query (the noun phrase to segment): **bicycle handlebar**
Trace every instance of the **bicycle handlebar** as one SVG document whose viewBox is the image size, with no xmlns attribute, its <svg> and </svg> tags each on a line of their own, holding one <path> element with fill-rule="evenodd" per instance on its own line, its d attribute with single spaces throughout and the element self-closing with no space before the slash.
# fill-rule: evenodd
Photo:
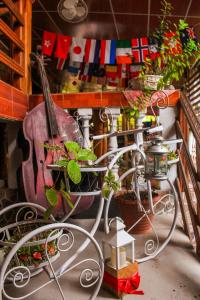
<svg viewBox="0 0 200 300">
<path fill-rule="evenodd" d="M 93 136 L 90 138 L 93 140 L 100 140 L 106 138 L 121 136 L 133 135 L 134 134 L 143 133 L 148 134 L 148 135 L 153 133 L 162 131 L 163 130 L 163 126 L 162 125 L 151 128 L 140 128 L 131 130 L 123 131 L 118 131 L 111 133 L 99 135 Z"/>
</svg>

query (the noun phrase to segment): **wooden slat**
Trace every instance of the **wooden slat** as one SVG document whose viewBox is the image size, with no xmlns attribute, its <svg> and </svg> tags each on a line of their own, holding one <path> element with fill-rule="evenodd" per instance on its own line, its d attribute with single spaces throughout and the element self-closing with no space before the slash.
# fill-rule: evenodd
<svg viewBox="0 0 200 300">
<path fill-rule="evenodd" d="M 188 123 L 195 137 L 196 141 L 200 147 L 200 124 L 198 119 L 193 109 L 191 104 L 185 95 L 181 94 L 181 96 L 180 103 L 182 107 L 186 117 Z"/>
<path fill-rule="evenodd" d="M 23 16 L 19 13 L 15 5 L 12 1 L 13 0 L 2 0 L 3 2 L 10 10 L 22 26 L 23 24 L 24 26 L 24 20 Z"/>
<path fill-rule="evenodd" d="M 196 80 L 195 80 L 193 84 L 194 85 L 186 86 L 187 93 L 189 94 L 193 93 L 195 90 L 199 90 L 195 88 L 199 87 L 200 83 L 200 78 Z"/>
<path fill-rule="evenodd" d="M 195 94 L 193 92 L 193 96 L 190 96 L 189 99 L 192 104 L 198 102 L 198 100 L 200 96 L 200 91 L 196 91 Z"/>
<path fill-rule="evenodd" d="M 186 160 L 187 164 L 186 163 L 190 176 L 190 177 L 192 181 L 193 186 L 196 196 L 197 202 L 200 203 L 200 190 L 198 185 L 199 179 L 198 175 L 195 168 L 189 152 L 188 147 L 184 139 L 184 137 L 181 129 L 180 126 L 179 122 L 176 122 L 176 126 L 178 137 L 183 139 L 183 149 L 185 156 L 184 156 Z"/>
<path fill-rule="evenodd" d="M 180 182 L 178 178 L 176 178 L 176 182 L 175 182 L 176 184 L 178 196 L 180 207 L 181 212 L 183 221 L 184 229 L 185 232 L 188 236 L 191 242 L 192 242 L 193 239 L 190 229 L 189 221 L 187 217 L 187 213 L 184 203 L 181 190 L 181 186 Z"/>
<path fill-rule="evenodd" d="M 24 69 L 11 58 L 4 53 L 4 52 L 0 50 L 0 62 L 1 62 L 6 65 L 11 69 L 16 72 L 16 73 L 22 77 L 24 76 Z"/>
<path fill-rule="evenodd" d="M 183 181 L 184 189 L 188 206 L 189 211 L 192 224 L 195 238 L 197 247 L 197 254 L 200 255 L 200 234 L 198 228 L 197 221 L 197 217 L 193 209 L 192 205 L 192 201 L 188 185 L 188 183 L 184 168 L 183 164 L 182 163 L 180 159 L 178 166 L 178 168 L 181 180 Z"/>
<path fill-rule="evenodd" d="M 24 44 L 18 37 L 14 31 L 12 31 L 8 25 L 0 19 L 0 31 L 2 31 L 16 46 L 22 51 L 24 51 Z"/>
</svg>

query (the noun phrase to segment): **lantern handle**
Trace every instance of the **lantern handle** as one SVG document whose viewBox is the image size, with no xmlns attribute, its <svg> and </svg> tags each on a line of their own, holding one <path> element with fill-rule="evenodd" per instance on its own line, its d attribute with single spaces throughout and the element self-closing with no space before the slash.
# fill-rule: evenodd
<svg viewBox="0 0 200 300">
<path fill-rule="evenodd" d="M 114 220 L 118 220 L 124 224 L 124 223 L 123 219 L 117 216 L 117 217 L 111 219 L 109 223 L 109 228 Z"/>
</svg>

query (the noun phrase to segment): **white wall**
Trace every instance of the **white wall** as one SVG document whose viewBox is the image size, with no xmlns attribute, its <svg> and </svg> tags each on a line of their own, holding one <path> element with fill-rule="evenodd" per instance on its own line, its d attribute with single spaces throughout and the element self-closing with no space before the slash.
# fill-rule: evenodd
<svg viewBox="0 0 200 300">
<path fill-rule="evenodd" d="M 173 107 L 168 107 L 170 108 L 161 109 L 160 112 L 160 121 L 163 126 L 164 130 L 163 131 L 163 135 L 164 139 L 176 139 L 175 124 L 177 113 L 177 109 Z M 170 166 L 169 177 L 173 183 L 174 182 L 177 176 L 177 169 L 176 165 Z M 165 182 L 161 182 L 161 189 L 168 189 L 168 184 Z M 176 145 L 170 145 L 170 149 L 173 150 L 177 149 L 176 148 Z"/>
</svg>

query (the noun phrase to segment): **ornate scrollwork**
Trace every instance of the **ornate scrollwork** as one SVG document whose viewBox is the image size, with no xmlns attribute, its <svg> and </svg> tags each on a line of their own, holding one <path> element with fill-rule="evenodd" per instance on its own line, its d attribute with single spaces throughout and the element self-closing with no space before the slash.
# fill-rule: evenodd
<svg viewBox="0 0 200 300">
<path fill-rule="evenodd" d="M 73 247 L 74 243 L 74 236 L 72 232 L 70 231 L 66 233 L 64 233 L 58 238 L 57 245 L 59 251 L 63 252 L 68 251 Z"/>
<path fill-rule="evenodd" d="M 19 209 L 16 214 L 16 223 L 22 220 L 26 221 L 37 220 L 38 215 L 37 210 L 35 207 L 29 207 L 28 205 L 26 206 L 25 206 Z"/>
<path fill-rule="evenodd" d="M 161 215 L 165 213 L 169 214 L 174 212 L 175 208 L 174 197 L 172 194 L 167 194 L 162 197 L 161 198 L 155 205 L 154 207 L 155 209 L 155 214 L 157 215 Z"/>
<path fill-rule="evenodd" d="M 169 106 L 169 97 L 167 93 L 164 92 L 166 91 L 161 90 L 159 91 L 155 91 L 155 92 L 151 94 L 150 100 L 151 108 L 153 111 L 153 106 L 157 106 L 160 109 L 164 109 Z"/>
<path fill-rule="evenodd" d="M 113 117 L 111 112 L 109 108 L 104 108 L 106 109 L 100 109 L 99 112 L 99 118 L 101 121 L 101 122 L 105 123 L 109 120 L 110 120 L 112 124 L 113 122 Z"/>
<path fill-rule="evenodd" d="M 22 288 L 28 285 L 29 282 L 31 277 L 31 273 L 29 269 L 27 267 L 23 266 L 16 266 L 9 270 L 5 275 L 4 281 L 8 280 L 10 281 L 12 280 L 13 285 L 17 288 Z"/>
<path fill-rule="evenodd" d="M 155 254 L 158 248 L 158 243 L 156 243 L 153 239 L 149 239 L 151 240 L 146 241 L 145 246 L 145 255 L 149 256 L 154 254 L 154 252 Z"/>
<path fill-rule="evenodd" d="M 84 260 L 80 263 L 88 262 L 90 261 L 96 265 L 96 268 L 87 268 L 82 271 L 80 275 L 80 285 L 84 288 L 89 288 L 96 284 L 99 279 L 101 275 L 101 269 L 99 264 L 96 260 L 92 259 L 86 259 L 88 260 Z"/>
</svg>

